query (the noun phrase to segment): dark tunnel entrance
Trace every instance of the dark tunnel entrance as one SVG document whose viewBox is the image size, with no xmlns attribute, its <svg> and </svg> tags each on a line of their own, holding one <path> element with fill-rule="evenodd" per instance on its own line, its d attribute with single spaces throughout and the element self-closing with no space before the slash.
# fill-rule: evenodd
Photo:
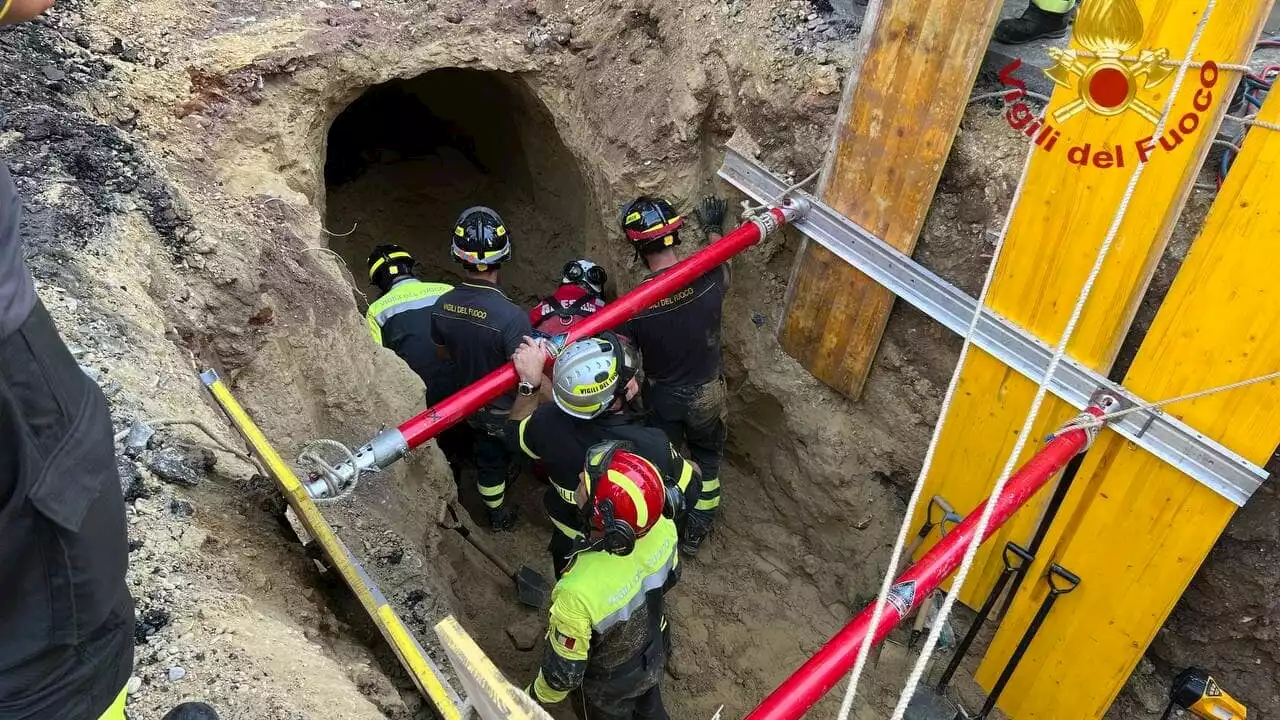
<svg viewBox="0 0 1280 720">
<path fill-rule="evenodd" d="M 325 172 L 327 191 L 327 228 L 334 233 L 354 232 L 330 239 L 330 246 L 344 258 L 364 292 L 366 259 L 373 246 L 385 242 L 401 244 L 417 258 L 422 279 L 456 282 L 462 270 L 449 255 L 450 233 L 458 213 L 473 205 L 489 205 L 501 214 L 513 237 L 513 259 L 503 268 L 502 285 L 514 301 L 526 308 L 553 290 L 565 261 L 585 251 L 589 238 L 587 218 L 594 206 L 575 157 L 565 147 L 546 108 L 521 81 L 510 74 L 451 68 L 433 71 L 412 79 L 392 81 L 369 89 L 338 116 L 329 131 Z"/>
</svg>

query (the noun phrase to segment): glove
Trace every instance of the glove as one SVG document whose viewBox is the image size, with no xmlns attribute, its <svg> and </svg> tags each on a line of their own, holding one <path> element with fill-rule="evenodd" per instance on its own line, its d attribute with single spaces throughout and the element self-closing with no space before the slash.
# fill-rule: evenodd
<svg viewBox="0 0 1280 720">
<path fill-rule="evenodd" d="M 708 235 L 712 233 L 723 235 L 723 224 L 728 205 L 727 200 L 714 196 L 706 196 L 695 211 L 704 230 Z"/>
</svg>

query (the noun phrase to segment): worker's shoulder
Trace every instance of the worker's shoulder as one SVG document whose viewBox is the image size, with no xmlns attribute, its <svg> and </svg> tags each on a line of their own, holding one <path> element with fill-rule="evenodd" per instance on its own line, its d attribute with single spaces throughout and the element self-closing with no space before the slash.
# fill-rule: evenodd
<svg viewBox="0 0 1280 720">
<path fill-rule="evenodd" d="M 420 304 L 419 307 L 427 307 L 438 299 L 448 294 L 452 289 L 451 285 L 444 283 L 422 281 L 417 279 L 409 279 L 397 283 L 387 292 L 370 304 L 367 316 L 373 317 L 390 307 L 420 301 L 427 301 Z"/>
</svg>

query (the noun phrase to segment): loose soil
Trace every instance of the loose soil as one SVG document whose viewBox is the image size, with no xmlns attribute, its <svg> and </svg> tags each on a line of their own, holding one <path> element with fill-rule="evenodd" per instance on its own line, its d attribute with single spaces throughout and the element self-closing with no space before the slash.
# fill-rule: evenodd
<svg viewBox="0 0 1280 720">
<path fill-rule="evenodd" d="M 729 192 L 713 180 L 722 146 L 732 138 L 777 170 L 801 178 L 819 164 L 849 61 L 851 21 L 796 0 L 683 3 L 660 0 L 560 3 L 553 0 L 318 3 L 69 1 L 40 23 L 0 31 L 0 50 L 14 61 L 0 95 L 0 155 L 10 162 L 25 200 L 27 252 L 42 295 L 67 339 L 111 395 L 118 430 L 140 419 L 191 416 L 242 447 L 200 388 L 195 369 L 216 368 L 286 458 L 319 436 L 356 444 L 421 409 L 421 384 L 392 354 L 373 345 L 363 326 L 363 258 L 375 243 L 398 242 L 420 256 L 431 280 L 456 277 L 446 254 L 452 219 L 472 203 L 495 206 L 512 229 L 516 255 L 502 282 L 522 305 L 551 290 L 563 261 L 583 254 L 605 264 L 622 292 L 642 275 L 614 230 L 619 204 L 641 192 L 663 193 L 684 209 L 704 192 Z M 862 400 L 851 404 L 815 381 L 779 350 L 773 336 L 800 236 L 787 230 L 740 257 L 725 315 L 726 367 L 732 410 L 722 520 L 670 600 L 679 658 L 664 691 L 674 718 L 742 716 L 875 593 L 959 348 L 959 339 L 902 303 L 894 310 Z M 181 699 L 207 699 L 229 718 L 424 717 L 430 715 L 339 584 L 323 574 L 277 520 L 270 485 L 221 449 L 211 466 L 197 448 L 214 446 L 203 434 L 181 426 L 163 430 L 142 451 L 121 448 L 135 542 L 130 578 L 143 621 L 130 713 L 147 720 Z M 542 616 L 515 604 L 509 581 L 437 521 L 454 487 L 436 450 L 426 449 L 387 473 L 365 479 L 352 499 L 324 511 L 438 662 L 431 626 L 452 612 L 514 682 L 524 684 L 536 669 Z M 1231 676 L 1231 688 L 1265 715 L 1280 711 L 1280 672 L 1270 629 L 1276 621 L 1277 498 L 1265 487 L 1232 524 L 1110 716 L 1154 719 L 1161 684 L 1192 659 Z M 947 279 L 976 294 L 1026 150 L 991 107 L 973 106 L 958 135 L 916 256 Z M 517 532 L 487 536 L 506 556 L 550 572 L 536 483 L 526 474 L 513 487 L 524 514 Z M 1212 198 L 1197 191 L 1153 283 L 1153 299 L 1166 289 Z M 884 717 L 905 671 L 890 658 L 871 672 L 858 717 Z M 168 447 L 190 453 L 196 487 L 166 485 L 150 470 L 148 455 Z M 956 690 L 971 702 L 980 696 L 963 676 Z M 839 698 L 827 698 L 814 715 L 833 715 Z"/>
</svg>

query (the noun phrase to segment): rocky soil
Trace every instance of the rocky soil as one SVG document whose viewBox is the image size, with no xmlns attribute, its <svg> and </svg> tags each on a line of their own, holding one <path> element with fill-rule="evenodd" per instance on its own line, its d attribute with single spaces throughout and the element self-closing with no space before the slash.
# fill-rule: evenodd
<svg viewBox="0 0 1280 720">
<path fill-rule="evenodd" d="M 447 226 L 461 207 L 490 198 L 513 218 L 520 261 L 509 282 L 521 302 L 545 291 L 564 260 L 582 253 L 605 261 L 620 290 L 636 282 L 640 272 L 612 231 L 618 205 L 640 191 L 663 192 L 683 207 L 711 189 L 720 148 L 733 136 L 777 170 L 801 178 L 820 163 L 856 31 L 856 14 L 821 3 L 782 1 L 367 0 L 304 2 L 63 0 L 44 21 L 0 32 L 0 52 L 10 59 L 0 97 L 0 155 L 10 163 L 24 199 L 26 249 L 42 295 L 81 362 L 111 396 L 130 504 L 131 582 L 139 608 L 138 658 L 129 713 L 146 720 L 183 699 L 206 699 L 231 718 L 424 717 L 427 711 L 341 587 L 317 568 L 278 520 L 271 486 L 252 467 L 187 425 L 161 425 L 164 419 L 198 419 L 236 450 L 243 446 L 200 389 L 196 368 L 216 368 L 286 458 L 319 436 L 356 444 L 420 409 L 421 387 L 396 358 L 371 344 L 360 320 L 360 260 L 368 245 L 399 234 L 443 277 Z M 875 591 L 959 346 L 958 339 L 902 304 L 895 309 L 863 400 L 851 405 L 808 377 L 772 340 L 799 237 L 788 231 L 741 257 L 726 314 L 727 368 L 733 413 L 722 528 L 671 599 L 682 657 L 667 694 L 674 717 L 739 716 L 811 652 Z M 386 475 L 368 479 L 351 500 L 324 512 L 428 647 L 434 622 L 452 611 L 515 682 L 524 683 L 536 665 L 540 615 L 514 606 L 508 581 L 436 520 L 454 491 L 437 453 L 429 449 Z M 1272 626 L 1275 621 L 1276 496 L 1265 489 L 1233 524 L 1112 715 L 1147 718 L 1155 691 L 1181 663 L 1195 659 L 1235 672 L 1240 693 L 1265 712 L 1280 709 Z M 500 131 L 471 136 L 481 169 L 449 140 L 430 159 L 380 163 L 348 186 L 325 185 L 329 128 L 346 107 L 372 85 L 449 68 L 468 68 L 489 78 L 436 96 L 431 112 L 489 97 L 498 112 L 527 120 L 500 173 L 491 160 Z M 975 105 L 960 132 L 916 256 L 944 276 L 975 293 L 1016 181 L 1024 147 L 992 109 Z M 547 570 L 536 487 L 526 475 L 513 491 L 526 510 L 521 531 L 492 538 L 505 555 Z M 1207 207 L 1208 194 L 1197 193 L 1156 279 L 1167 286 Z M 862 717 L 879 717 L 901 679 L 887 662 L 872 679 Z M 129 431 L 139 419 L 156 424 L 154 436 Z"/>
</svg>

